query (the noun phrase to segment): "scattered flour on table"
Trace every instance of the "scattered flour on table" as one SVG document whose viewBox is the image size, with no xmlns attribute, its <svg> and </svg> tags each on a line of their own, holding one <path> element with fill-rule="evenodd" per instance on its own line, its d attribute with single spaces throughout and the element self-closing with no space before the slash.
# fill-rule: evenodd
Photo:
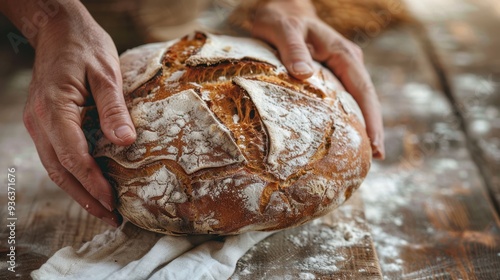
<svg viewBox="0 0 500 280">
<path fill-rule="evenodd" d="M 322 272 L 326 273 L 338 271 L 339 270 L 337 266 L 335 265 L 338 260 L 335 256 L 334 256 L 323 254 L 324 255 L 319 255 L 311 257 L 308 258 L 304 260 L 304 262 L 299 264 L 299 267 L 304 270 L 311 270 L 317 272 Z M 341 260 L 345 260 L 341 257 L 340 261 Z"/>
<path fill-rule="evenodd" d="M 312 280 L 316 279 L 315 275 L 311 273 L 303 272 L 299 274 L 299 278 L 302 280 Z"/>
<path fill-rule="evenodd" d="M 369 235 L 367 231 L 360 228 L 357 221 L 354 219 L 348 222 L 339 222 L 330 226 L 323 224 L 318 220 L 313 221 L 301 227 L 276 233 L 277 234 L 265 240 L 260 243 L 241 258 L 239 264 L 241 268 L 236 274 L 243 279 L 251 279 L 250 276 L 259 271 L 259 266 L 269 267 L 269 261 L 273 264 L 270 269 L 276 269 L 277 273 L 282 273 L 284 268 L 288 267 L 292 268 L 290 272 L 300 270 L 299 274 L 294 274 L 292 279 L 314 279 L 318 276 L 332 275 L 332 273 L 339 271 L 350 260 L 350 253 L 341 249 L 359 245 L 365 245 L 366 239 Z M 270 274 L 272 274 L 268 268 L 266 271 Z"/>
<path fill-rule="evenodd" d="M 398 210 L 407 203 L 406 193 L 398 186 L 405 185 L 405 180 L 410 174 L 405 170 L 401 170 L 397 173 L 389 173 L 384 176 L 373 176 L 374 173 L 369 174 L 365 187 L 369 187 L 369 190 L 361 188 L 361 190 L 365 203 L 365 215 L 368 222 L 369 220 L 372 235 L 376 248 L 381 268 L 384 273 L 391 272 L 398 272 L 402 271 L 401 260 L 399 259 L 401 247 L 408 245 L 407 241 L 399 237 L 392 235 L 385 231 L 383 224 L 392 223 L 391 227 L 401 227 L 404 221 Z M 379 167 L 375 163 L 375 170 Z M 380 171 L 375 174 L 382 174 Z M 410 191 L 407 188 L 406 192 Z"/>
<path fill-rule="evenodd" d="M 346 260 L 346 256 L 341 254 L 337 255 L 331 252 L 339 252 L 338 248 L 351 246 L 363 242 L 363 239 L 368 236 L 368 233 L 356 226 L 354 222 L 350 222 L 348 223 L 338 223 L 331 227 L 325 226 L 320 226 L 315 229 L 304 229 L 297 235 L 291 235 L 286 239 L 289 241 L 295 246 L 301 248 L 309 248 L 312 244 L 319 248 L 318 252 L 308 257 L 300 263 L 295 264 L 302 270 L 307 271 L 311 271 L 328 274 L 339 270 L 338 263 Z"/>
<path fill-rule="evenodd" d="M 418 203 L 424 203 L 423 207 L 429 211 L 439 212 L 447 210 L 443 200 L 436 200 L 431 203 L 427 203 L 425 198 L 431 193 L 439 194 L 443 199 L 456 196 L 458 186 L 462 187 L 461 191 L 467 192 L 470 187 L 465 180 L 471 167 L 465 166 L 463 162 L 459 164 L 458 159 L 448 155 L 450 146 L 461 139 L 451 131 L 447 125 L 437 123 L 432 133 L 411 137 L 411 146 L 429 142 L 435 145 L 424 151 L 421 158 L 417 160 L 402 159 L 398 165 L 389 165 L 377 163 L 373 163 L 372 170 L 364 182 L 364 187 L 360 189 L 365 206 L 365 216 L 370 226 L 372 235 L 382 270 L 388 279 L 403 274 L 403 260 L 400 255 L 404 249 L 415 245 L 408 234 L 409 229 L 405 227 L 405 219 L 411 219 L 412 215 L 418 216 L 423 209 L 416 209 L 414 205 Z M 429 222 L 424 229 L 428 235 L 435 234 L 436 230 Z M 404 136 L 406 132 L 400 131 L 402 127 L 387 131 L 397 136 L 400 135 Z M 459 158 L 461 154 L 454 152 Z M 454 186 L 453 190 L 446 186 Z M 442 180 L 447 180 L 445 185 Z"/>
<path fill-rule="evenodd" d="M 334 249 L 338 247 L 346 247 L 358 243 L 369 234 L 365 231 L 360 229 L 353 224 L 355 223 L 338 223 L 332 227 L 324 226 L 318 227 L 314 233 L 309 229 L 304 229 L 297 235 L 291 235 L 287 238 L 294 246 L 301 247 L 309 246 L 312 239 L 314 243 L 320 244 L 320 247 L 327 250 Z"/>
</svg>

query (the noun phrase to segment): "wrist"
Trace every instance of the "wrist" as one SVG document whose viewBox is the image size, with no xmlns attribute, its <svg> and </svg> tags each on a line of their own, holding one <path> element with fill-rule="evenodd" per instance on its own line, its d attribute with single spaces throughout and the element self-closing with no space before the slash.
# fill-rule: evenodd
<svg viewBox="0 0 500 280">
<path fill-rule="evenodd" d="M 83 26 L 94 23 L 94 20 L 84 6 L 78 1 L 64 1 L 63 3 L 54 0 L 56 7 L 55 6 L 52 14 L 46 13 L 47 20 L 38 24 L 35 35 L 28 39 L 35 49 L 44 42 L 56 40 L 62 34 L 68 35 L 69 34 L 81 32 Z M 29 33 L 24 35 L 28 37 Z"/>
<path fill-rule="evenodd" d="M 55 0 L 36 1 L 28 0 L 19 0 L 15 1 L 11 0 L 0 2 L 0 12 L 4 13 L 35 49 L 43 38 L 50 37 L 55 33 L 65 29 L 70 30 L 71 24 L 80 23 L 87 21 L 93 22 L 93 19 L 83 5 L 78 0 L 67 0 L 63 1 Z"/>
</svg>

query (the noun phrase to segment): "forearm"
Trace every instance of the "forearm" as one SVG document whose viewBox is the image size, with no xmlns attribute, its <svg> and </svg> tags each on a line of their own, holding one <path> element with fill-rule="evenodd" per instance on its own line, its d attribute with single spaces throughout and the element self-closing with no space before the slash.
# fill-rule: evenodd
<svg viewBox="0 0 500 280">
<path fill-rule="evenodd" d="M 10 20 L 26 38 L 35 49 L 41 37 L 48 36 L 50 30 L 56 27 L 60 30 L 65 30 L 61 27 L 68 27 L 75 22 L 81 22 L 92 19 L 85 7 L 79 1 L 73 0 L 66 0 L 62 1 L 54 0 L 5 0 L 0 2 L 0 12 L 7 16 Z"/>
</svg>

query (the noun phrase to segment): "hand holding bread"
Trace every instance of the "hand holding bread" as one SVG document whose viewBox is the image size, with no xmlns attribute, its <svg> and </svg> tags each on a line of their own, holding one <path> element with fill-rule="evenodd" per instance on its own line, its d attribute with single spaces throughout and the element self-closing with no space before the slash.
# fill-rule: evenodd
<svg viewBox="0 0 500 280">
<path fill-rule="evenodd" d="M 140 46 L 124 53 L 120 58 L 125 99 L 137 131 L 137 141 L 126 147 L 114 145 L 99 129 L 98 109 L 90 107 L 84 113 L 83 128 L 91 146 L 91 153 L 99 163 L 105 175 L 117 191 L 119 200 L 118 209 L 128 220 L 145 229 L 167 234 L 234 234 L 257 230 L 275 230 L 299 225 L 324 214 L 344 203 L 360 185 L 369 170 L 371 159 L 371 148 L 365 129 L 363 116 L 356 103 L 332 74 L 318 63 L 312 62 L 313 76 L 302 81 L 290 76 L 272 48 L 259 40 L 202 33 L 195 33 L 177 40 Z"/>
<path fill-rule="evenodd" d="M 127 146 L 135 141 L 136 132 L 126 104 L 122 92 L 122 78 L 116 49 L 110 37 L 92 18 L 78 1 L 59 2 L 58 12 L 44 21 L 37 22 L 35 36 L 26 33 L 21 20 L 24 16 L 32 19 L 39 11 L 28 1 L 22 0 L 15 2 L 1 2 L 0 8 L 25 35 L 36 50 L 36 54 L 30 91 L 24 115 L 25 124 L 37 148 L 40 158 L 52 180 L 70 195 L 91 214 L 115 226 L 121 222 L 121 216 L 114 211 L 116 204 L 114 191 L 89 153 L 81 126 L 79 108 L 95 102 L 103 137 L 115 145 Z M 331 69 L 355 98 L 362 110 L 375 157 L 383 157 L 383 136 L 379 106 L 370 81 L 362 62 L 361 51 L 318 19 L 305 1 L 288 1 L 274 1 L 268 1 L 256 11 L 253 32 L 254 36 L 262 38 L 277 47 L 285 66 L 294 77 L 301 79 L 308 78 L 314 80 L 314 59 L 321 61 Z M 137 82 L 129 78 L 124 91 Z M 302 13 L 293 12 L 297 6 L 291 5 L 302 5 Z M 249 162 L 244 156 L 233 153 L 236 158 Z M 239 86 L 243 89 L 245 81 L 234 79 L 241 82 Z M 192 93 L 187 96 L 198 100 Z M 306 70 L 312 67 L 313 71 Z"/>
</svg>

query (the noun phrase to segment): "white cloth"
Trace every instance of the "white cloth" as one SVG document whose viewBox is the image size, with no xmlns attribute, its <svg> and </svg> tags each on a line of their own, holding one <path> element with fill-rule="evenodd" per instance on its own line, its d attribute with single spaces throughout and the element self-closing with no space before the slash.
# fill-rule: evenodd
<svg viewBox="0 0 500 280">
<path fill-rule="evenodd" d="M 227 237 L 201 236 L 185 236 L 179 237 L 167 236 L 143 230 L 127 222 L 118 229 L 107 231 L 94 237 L 92 241 L 85 243 L 78 251 L 71 247 L 66 247 L 58 251 L 39 269 L 32 272 L 31 276 L 35 279 L 155 279 L 187 279 L 191 280 L 202 279 L 227 279 L 234 273 L 237 262 L 250 248 L 263 239 L 272 234 L 268 232 L 253 232 Z"/>
</svg>

